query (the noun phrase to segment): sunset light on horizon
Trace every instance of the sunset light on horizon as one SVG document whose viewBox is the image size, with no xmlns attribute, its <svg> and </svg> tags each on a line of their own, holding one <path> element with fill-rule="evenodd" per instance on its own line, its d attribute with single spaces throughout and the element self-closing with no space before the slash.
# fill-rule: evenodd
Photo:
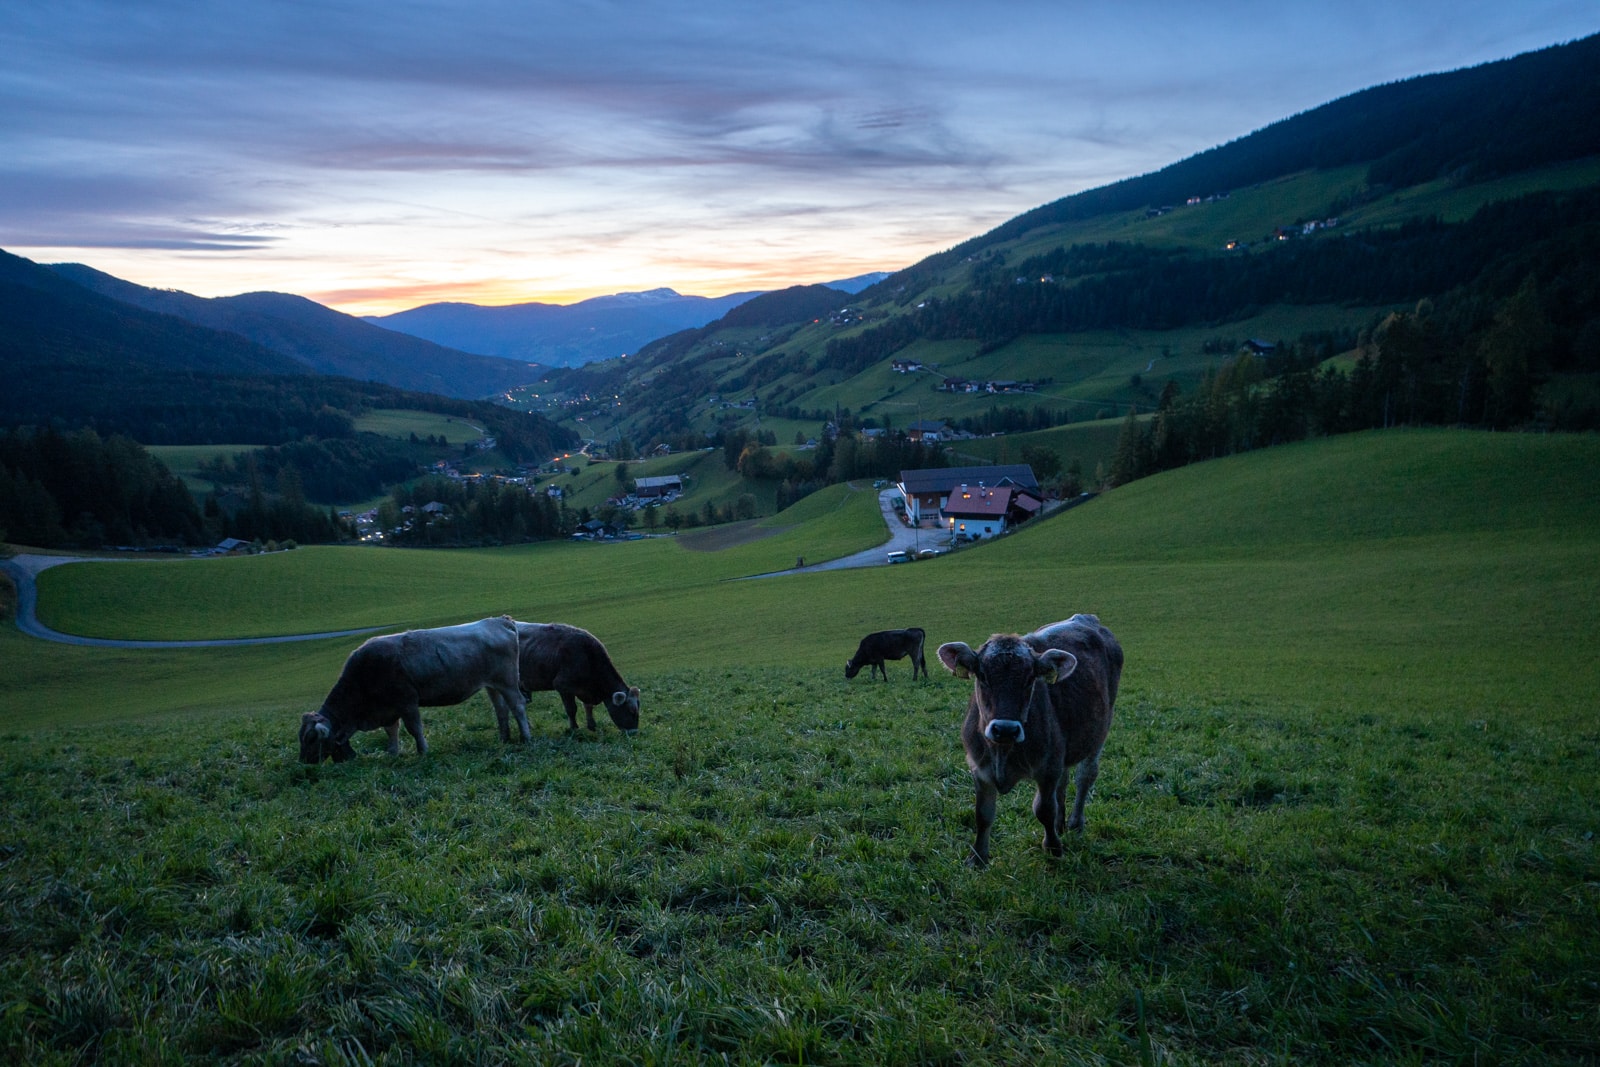
<svg viewBox="0 0 1600 1067">
<path fill-rule="evenodd" d="M 1372 84 L 1485 62 L 1572 40 L 1600 28 L 1593 4 L 1565 2 L 1380 4 L 1021 4 L 994 11 L 956 4 L 819 4 L 773 12 L 726 4 L 369 3 L 234 5 L 19 1 L 0 10 L 7 65 L 0 72 L 0 249 L 41 262 L 74 261 L 139 284 L 215 297 L 265 289 L 302 295 L 352 314 L 386 314 L 433 302 L 560 303 L 660 288 L 709 297 L 898 270 L 1056 198 L 1150 171 Z"/>
</svg>

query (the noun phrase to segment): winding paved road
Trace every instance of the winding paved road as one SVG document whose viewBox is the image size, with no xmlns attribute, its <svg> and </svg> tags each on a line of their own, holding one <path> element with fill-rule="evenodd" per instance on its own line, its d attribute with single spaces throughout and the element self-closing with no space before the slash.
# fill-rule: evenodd
<svg viewBox="0 0 1600 1067">
<path fill-rule="evenodd" d="M 64 633 L 45 626 L 38 620 L 36 612 L 37 598 L 36 575 L 52 566 L 88 561 L 78 557 L 47 556 L 20 554 L 8 560 L 0 560 L 0 570 L 12 578 L 17 590 L 16 623 L 22 632 L 35 638 L 74 645 L 111 648 L 162 649 L 219 647 L 287 643 L 366 634 L 393 627 L 370 627 L 359 629 L 305 634 L 250 638 L 187 640 L 145 640 L 96 638 Z M 132 560 L 95 562 L 137 562 Z"/>
<path fill-rule="evenodd" d="M 948 543 L 948 536 L 935 529 L 913 529 L 905 524 L 893 507 L 893 501 L 899 494 L 897 489 L 891 487 L 881 491 L 879 495 L 880 508 L 890 539 L 876 547 L 835 559 L 805 566 L 746 576 L 742 580 L 773 577 L 822 571 L 887 565 L 887 554 L 892 551 L 941 546 Z"/>
</svg>

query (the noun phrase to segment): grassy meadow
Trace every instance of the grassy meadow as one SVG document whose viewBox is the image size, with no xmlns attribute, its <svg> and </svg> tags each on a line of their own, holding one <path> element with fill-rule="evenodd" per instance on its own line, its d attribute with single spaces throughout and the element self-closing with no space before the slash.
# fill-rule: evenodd
<svg viewBox="0 0 1600 1067">
<path fill-rule="evenodd" d="M 1600 727 L 1593 696 L 1600 687 L 1600 438 L 1437 432 L 1358 434 L 1254 453 L 1140 480 L 988 546 L 911 566 L 731 580 L 881 541 L 874 494 L 833 487 L 772 520 L 772 536 L 708 553 L 668 540 L 455 552 L 319 549 L 219 561 L 77 564 L 44 572 L 40 605 L 53 627 L 140 637 L 226 636 L 454 622 L 494 612 L 579 623 L 599 633 L 645 701 L 640 734 L 568 735 L 554 694 L 534 694 L 531 745 L 501 745 L 485 700 L 425 712 L 431 754 L 383 756 L 380 733 L 358 738 L 356 762 L 310 768 L 295 763 L 295 720 L 319 701 L 356 639 L 219 650 L 125 651 L 46 645 L 0 630 L 0 1049 L 13 1062 L 580 1063 L 1594 1063 L 1600 1056 Z M 973 798 L 956 731 L 970 683 L 890 664 L 890 683 L 846 682 L 839 667 L 867 629 L 921 624 L 933 644 L 1030 626 L 1093 610 L 1128 649 L 1122 692 L 1084 832 L 1055 860 L 1040 850 L 1026 785 L 1002 800 L 990 870 L 965 867 Z"/>
</svg>

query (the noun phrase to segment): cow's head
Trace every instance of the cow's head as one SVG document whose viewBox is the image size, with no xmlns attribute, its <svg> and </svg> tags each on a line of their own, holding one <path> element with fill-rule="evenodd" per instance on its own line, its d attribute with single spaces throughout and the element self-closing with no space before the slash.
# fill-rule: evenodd
<svg viewBox="0 0 1600 1067">
<path fill-rule="evenodd" d="M 640 713 L 640 690 L 636 687 L 628 687 L 614 692 L 606 698 L 605 705 L 615 726 L 619 729 L 631 733 L 638 728 Z"/>
<path fill-rule="evenodd" d="M 323 711 L 303 713 L 299 733 L 300 759 L 302 763 L 317 764 L 328 758 L 340 763 L 354 757 L 354 751 L 347 737 L 337 737 L 331 723 Z"/>
<path fill-rule="evenodd" d="M 1048 685 L 1071 674 L 1077 666 L 1076 656 L 1064 650 L 1051 649 L 1039 654 L 1017 635 L 994 635 L 976 652 L 963 642 L 951 642 L 939 646 L 938 657 L 945 667 L 960 678 L 974 678 L 974 695 L 979 715 L 979 726 L 984 738 L 992 744 L 1004 746 L 1020 743 L 1026 739 L 1027 727 L 1035 707 L 1048 708 Z"/>
<path fill-rule="evenodd" d="M 860 665 L 853 658 L 846 663 L 844 672 L 846 680 L 852 679 L 859 673 Z"/>
</svg>

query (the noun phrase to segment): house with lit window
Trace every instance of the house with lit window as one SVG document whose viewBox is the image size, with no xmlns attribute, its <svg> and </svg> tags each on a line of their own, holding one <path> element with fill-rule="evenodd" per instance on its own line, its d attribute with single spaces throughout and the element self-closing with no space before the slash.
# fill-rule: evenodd
<svg viewBox="0 0 1600 1067">
<path fill-rule="evenodd" d="M 942 528 L 958 537 L 965 535 L 970 539 L 993 536 L 1037 514 L 1043 503 L 1043 495 L 1030 465 L 1020 464 L 902 471 L 897 486 L 904 500 L 907 517 L 913 525 Z"/>
</svg>

